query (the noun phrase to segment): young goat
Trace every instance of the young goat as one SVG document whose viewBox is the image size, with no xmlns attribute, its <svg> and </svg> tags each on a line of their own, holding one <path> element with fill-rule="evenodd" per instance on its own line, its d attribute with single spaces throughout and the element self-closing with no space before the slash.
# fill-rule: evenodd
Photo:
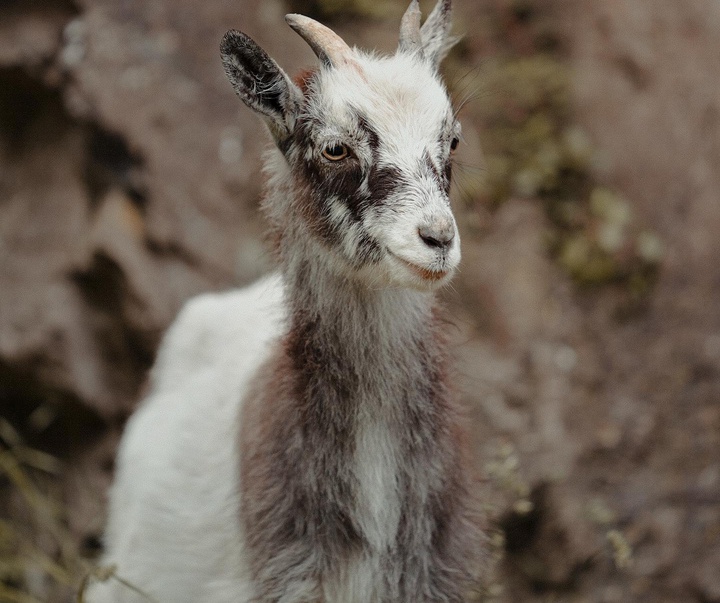
<svg viewBox="0 0 720 603">
<path fill-rule="evenodd" d="M 112 491 L 104 563 L 117 567 L 117 575 L 154 600 L 168 602 L 389 603 L 462 602 L 484 558 L 484 542 L 475 502 L 466 436 L 448 386 L 445 349 L 432 291 L 448 281 L 460 260 L 459 239 L 449 202 L 452 155 L 461 132 L 437 67 L 450 46 L 450 0 L 441 0 L 421 29 L 417 0 L 413 0 L 402 21 L 399 49 L 393 57 L 380 57 L 349 48 L 335 33 L 305 16 L 287 15 L 287 23 L 308 42 L 321 61 L 320 67 L 294 81 L 247 35 L 231 30 L 222 41 L 222 63 L 239 98 L 264 117 L 277 146 L 267 157 L 268 186 L 264 203 L 281 272 L 240 291 L 199 297 L 188 304 L 165 339 L 152 376 L 152 393 L 129 422 L 119 453 L 117 479 Z M 148 598 L 116 580 L 91 587 L 89 601 L 144 601 Z"/>
</svg>

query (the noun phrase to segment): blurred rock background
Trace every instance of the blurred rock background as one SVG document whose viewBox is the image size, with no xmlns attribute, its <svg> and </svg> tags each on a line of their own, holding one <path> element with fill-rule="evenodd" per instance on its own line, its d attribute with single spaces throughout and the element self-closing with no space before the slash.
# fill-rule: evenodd
<svg viewBox="0 0 720 603">
<path fill-rule="evenodd" d="M 717 61 L 720 44 L 720 5 L 716 1 L 456 0 L 456 31 L 464 36 L 444 66 L 450 89 L 461 109 L 465 142 L 459 154 L 454 200 L 463 236 L 463 270 L 444 296 L 452 319 L 460 391 L 469 406 L 485 476 L 488 509 L 495 519 L 497 567 L 478 600 L 512 603 L 519 601 L 712 603 L 720 600 L 720 83 Z M 219 64 L 218 42 L 231 26 L 249 33 L 289 72 L 315 62 L 311 51 L 283 24 L 283 15 L 294 10 L 321 19 L 356 45 L 393 52 L 404 3 L 387 0 L 206 0 L 6 0 L 0 4 L 0 601 L 70 601 L 100 548 L 105 496 L 123 423 L 137 402 L 161 335 L 185 299 L 196 293 L 244 284 L 271 268 L 258 213 L 260 154 L 267 139 L 259 121 L 235 98 Z"/>
</svg>

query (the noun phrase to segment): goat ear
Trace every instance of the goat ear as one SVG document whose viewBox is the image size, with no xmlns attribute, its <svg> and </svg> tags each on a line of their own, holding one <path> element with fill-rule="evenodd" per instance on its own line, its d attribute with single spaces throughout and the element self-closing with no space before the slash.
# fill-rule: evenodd
<svg viewBox="0 0 720 603">
<path fill-rule="evenodd" d="M 441 61 L 445 58 L 452 47 L 457 42 L 457 38 L 450 36 L 451 24 L 452 3 L 451 0 L 438 0 L 437 4 L 423 25 L 420 31 L 423 53 L 426 58 L 437 68 Z"/>
<path fill-rule="evenodd" d="M 284 140 L 292 133 L 297 115 L 301 105 L 303 96 L 300 90 L 270 56 L 247 35 L 234 29 L 226 33 L 221 43 L 221 56 L 225 72 L 239 98 L 249 107 L 263 115 L 277 143 Z"/>
</svg>

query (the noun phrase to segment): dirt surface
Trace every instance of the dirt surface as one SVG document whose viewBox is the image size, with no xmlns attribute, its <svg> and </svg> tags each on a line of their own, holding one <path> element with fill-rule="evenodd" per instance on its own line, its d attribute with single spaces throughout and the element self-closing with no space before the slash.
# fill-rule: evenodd
<svg viewBox="0 0 720 603">
<path fill-rule="evenodd" d="M 459 390 L 467 401 L 476 429 L 477 450 L 485 469 L 488 507 L 497 525 L 498 571 L 487 580 L 483 601 L 517 601 L 718 603 L 720 599 L 720 212 L 720 78 L 715 77 L 720 39 L 720 5 L 714 0 L 635 2 L 457 0 L 456 30 L 465 37 L 448 62 L 449 85 L 457 98 L 473 97 L 462 112 L 465 141 L 455 199 L 465 254 L 460 275 L 444 296 L 453 322 Z M 314 62 L 312 52 L 282 22 L 289 9 L 323 17 L 351 43 L 391 51 L 403 6 L 388 2 L 260 2 L 99 0 L 15 2 L 0 5 L 0 481 L 0 586 L 42 601 L 68 601 L 84 567 L 77 557 L 96 554 L 117 436 L 135 404 L 161 335 L 184 300 L 195 293 L 247 283 L 270 268 L 257 211 L 260 157 L 266 138 L 258 120 L 235 98 L 219 64 L 218 41 L 231 26 L 250 33 L 289 72 Z M 61 503 L 50 512 L 60 527 L 48 527 L 47 514 L 16 469 L 24 470 L 44 496 Z M 559 157 L 535 187 L 530 165 L 547 156 Z M 623 244 L 609 247 L 612 221 L 620 214 Z M 582 162 L 564 163 L 580 139 L 588 150 Z M 539 151 L 529 161 L 522 151 L 537 142 Z M 539 140 L 527 124 L 546 125 Z M 578 265 L 576 249 L 591 250 Z M 521 151 L 502 145 L 517 138 Z M 511 78 L 523 85 L 500 89 Z"/>
</svg>

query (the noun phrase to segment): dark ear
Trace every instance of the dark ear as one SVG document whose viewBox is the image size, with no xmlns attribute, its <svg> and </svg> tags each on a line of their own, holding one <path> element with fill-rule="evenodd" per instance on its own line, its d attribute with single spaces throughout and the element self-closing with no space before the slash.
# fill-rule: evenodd
<svg viewBox="0 0 720 603">
<path fill-rule="evenodd" d="M 451 24 L 452 3 L 451 0 L 438 0 L 437 4 L 422 27 L 420 33 L 423 52 L 424 56 L 437 68 L 454 44 L 458 41 L 456 38 L 450 36 Z"/>
<path fill-rule="evenodd" d="M 221 43 L 221 55 L 224 69 L 237 95 L 247 106 L 263 115 L 276 141 L 280 142 L 288 137 L 294 128 L 294 123 L 302 102 L 302 93 L 273 59 L 249 37 L 242 32 L 231 30 L 226 33 Z"/>
</svg>

